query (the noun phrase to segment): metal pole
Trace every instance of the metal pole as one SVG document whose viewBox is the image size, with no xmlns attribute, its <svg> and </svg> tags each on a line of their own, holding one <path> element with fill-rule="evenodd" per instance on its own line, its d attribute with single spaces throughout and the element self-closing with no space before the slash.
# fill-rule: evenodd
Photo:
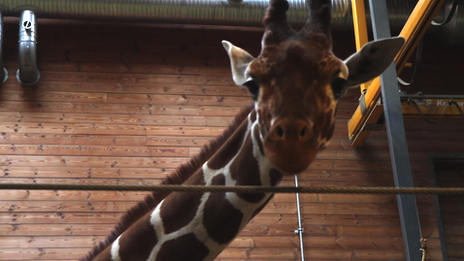
<svg viewBox="0 0 464 261">
<path fill-rule="evenodd" d="M 387 133 L 391 158 L 395 184 L 396 187 L 414 187 L 404 126 L 399 90 L 397 82 L 397 75 L 393 62 L 390 66 L 380 77 L 381 85 L 382 102 L 383 102 Z M 419 219 L 415 195 L 407 195 L 401 194 L 397 196 L 400 219 L 405 250 L 405 256 L 407 261 L 414 261 L 421 260 L 420 244 L 421 234 Z M 374 39 L 379 39 L 391 37 L 389 27 L 387 9 L 385 0 L 369 0 L 374 37 Z"/>
<path fill-rule="evenodd" d="M 304 228 L 302 227 L 300 203 L 300 200 L 299 193 L 295 193 L 296 195 L 297 210 L 298 222 L 298 229 L 294 231 L 295 233 L 299 234 L 300 248 L 301 257 L 301 261 L 305 261 L 304 252 L 303 238 Z M 296 174 L 295 176 L 295 187 L 299 187 L 298 182 L 298 178 Z"/>
<path fill-rule="evenodd" d="M 8 77 L 8 71 L 4 68 L 3 57 L 3 16 L 0 12 L 0 85 L 6 82 L 6 81 Z"/>
<path fill-rule="evenodd" d="M 448 257 L 447 246 L 445 238 L 443 223 L 443 221 L 441 213 L 440 200 L 439 195 L 434 195 L 435 205 L 436 214 L 438 227 L 440 242 L 442 253 L 443 261 L 448 261 Z M 432 183 L 433 187 L 437 187 L 437 180 L 435 166 L 435 160 L 436 158 L 434 156 L 430 156 L 429 160 L 430 162 L 430 168 L 432 179 Z"/>
</svg>

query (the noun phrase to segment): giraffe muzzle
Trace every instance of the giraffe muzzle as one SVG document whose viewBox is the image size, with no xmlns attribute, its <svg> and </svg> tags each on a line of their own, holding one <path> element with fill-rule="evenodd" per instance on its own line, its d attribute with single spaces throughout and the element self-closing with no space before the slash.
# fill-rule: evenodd
<svg viewBox="0 0 464 261">
<path fill-rule="evenodd" d="M 295 141 L 303 143 L 311 142 L 314 140 L 313 136 L 312 125 L 307 121 L 299 119 L 300 120 L 288 120 L 284 119 L 284 120 L 275 121 L 269 133 L 269 138 L 274 141 Z"/>
<path fill-rule="evenodd" d="M 311 123 L 302 119 L 294 120 L 283 119 L 275 121 L 270 130 L 264 143 L 265 155 L 274 167 L 286 174 L 299 174 L 307 168 L 314 159 L 317 153 L 317 143 L 316 145 L 313 129 Z"/>
</svg>

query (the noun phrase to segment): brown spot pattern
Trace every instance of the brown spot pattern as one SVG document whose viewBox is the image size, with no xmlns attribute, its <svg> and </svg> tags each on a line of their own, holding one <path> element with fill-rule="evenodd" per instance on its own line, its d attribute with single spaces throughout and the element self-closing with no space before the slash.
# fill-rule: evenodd
<svg viewBox="0 0 464 261">
<path fill-rule="evenodd" d="M 216 185 L 221 186 L 225 185 L 225 178 L 224 174 L 220 173 L 222 174 L 217 174 L 217 175 L 213 177 L 211 184 L 212 185 Z"/>
<path fill-rule="evenodd" d="M 204 185 L 206 184 L 204 180 L 204 174 L 202 169 L 200 168 L 188 179 L 182 184 L 187 185 Z"/>
<path fill-rule="evenodd" d="M 251 217 L 250 220 L 254 218 L 269 202 L 274 196 L 275 195 L 271 195 L 261 206 L 257 208 Z"/>
<path fill-rule="evenodd" d="M 221 192 L 211 193 L 205 205 L 204 211 L 204 215 L 203 224 L 205 227 L 209 236 L 218 243 L 222 244 L 230 242 L 239 232 L 240 225 L 243 218 L 243 213 L 239 210 L 234 207 L 225 197 L 225 193 Z"/>
<path fill-rule="evenodd" d="M 219 169 L 223 167 L 232 160 L 232 159 L 239 151 L 247 129 L 248 123 L 247 121 L 244 121 L 237 130 L 223 146 L 219 151 L 219 153 L 217 153 L 209 160 L 207 164 L 209 168 L 215 170 Z M 227 147 L 227 150 L 222 149 Z"/>
<path fill-rule="evenodd" d="M 170 240 L 164 243 L 161 247 L 157 255 L 156 260 L 159 261 L 202 261 L 209 253 L 208 248 L 192 233 L 181 236 L 178 238 Z"/>
<path fill-rule="evenodd" d="M 250 136 L 248 136 L 245 141 L 244 148 L 236 158 L 230 167 L 231 176 L 236 182 L 236 186 L 245 185 L 254 185 L 258 186 L 262 185 L 260 177 L 260 171 L 258 163 L 253 154 L 252 149 L 252 141 Z M 238 196 L 245 200 L 249 202 L 255 203 L 260 201 L 264 198 L 265 194 L 263 193 L 237 193 Z"/>
<path fill-rule="evenodd" d="M 122 261 L 123 260 L 140 261 L 147 260 L 152 250 L 158 241 L 155 229 L 150 222 L 150 212 L 143 217 L 135 223 L 127 230 L 124 233 L 119 240 L 119 255 Z"/>
<path fill-rule="evenodd" d="M 271 169 L 269 173 L 270 177 L 271 186 L 276 186 L 282 180 L 283 176 L 283 174 L 279 171 L 276 169 Z"/>
<path fill-rule="evenodd" d="M 187 225 L 192 221 L 196 214 L 199 206 L 201 202 L 202 192 L 175 192 L 168 196 L 162 204 L 160 210 L 160 216 L 164 226 L 165 232 L 167 234 L 174 232 Z"/>
</svg>

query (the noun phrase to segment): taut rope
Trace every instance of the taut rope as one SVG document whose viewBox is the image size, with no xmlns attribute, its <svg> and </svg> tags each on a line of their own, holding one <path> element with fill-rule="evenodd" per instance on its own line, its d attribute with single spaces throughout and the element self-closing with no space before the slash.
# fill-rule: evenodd
<svg viewBox="0 0 464 261">
<path fill-rule="evenodd" d="M 365 194 L 422 194 L 453 195 L 464 195 L 464 188 L 443 188 L 421 187 L 407 188 L 385 187 L 273 187 L 251 186 L 209 186 L 187 185 L 99 185 L 87 184 L 83 185 L 77 184 L 42 184 L 0 183 L 0 190 L 10 189 L 19 190 L 87 190 L 126 191 L 139 191 L 164 192 L 168 191 L 187 192 L 229 192 L 252 193 L 317 193 L 340 194 L 344 193 Z"/>
</svg>

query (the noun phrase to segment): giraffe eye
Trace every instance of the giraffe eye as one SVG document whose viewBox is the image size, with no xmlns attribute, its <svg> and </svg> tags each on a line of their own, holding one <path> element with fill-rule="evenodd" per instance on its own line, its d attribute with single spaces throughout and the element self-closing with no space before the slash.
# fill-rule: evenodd
<svg viewBox="0 0 464 261">
<path fill-rule="evenodd" d="M 335 99 L 339 99 L 342 96 L 346 86 L 348 86 L 348 82 L 346 79 L 338 77 L 337 77 L 332 81 L 331 85 L 333 93 Z"/>
<path fill-rule="evenodd" d="M 251 94 L 253 99 L 256 101 L 258 97 L 259 91 L 259 87 L 258 83 L 254 80 L 253 79 L 249 79 L 248 81 L 243 84 L 246 88 L 247 87 Z"/>
</svg>

